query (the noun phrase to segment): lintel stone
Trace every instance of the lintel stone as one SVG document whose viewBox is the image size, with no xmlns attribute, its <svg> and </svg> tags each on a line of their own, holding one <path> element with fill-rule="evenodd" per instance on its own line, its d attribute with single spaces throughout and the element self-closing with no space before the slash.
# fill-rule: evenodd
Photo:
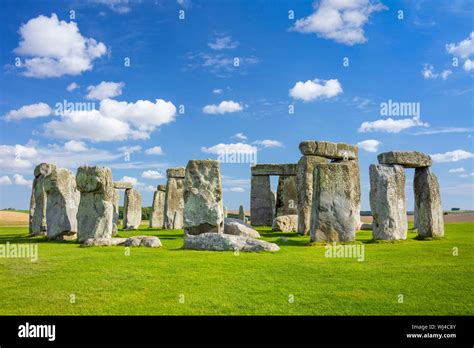
<svg viewBox="0 0 474 348">
<path fill-rule="evenodd" d="M 319 141 L 311 140 L 309 141 L 304 141 L 299 144 L 299 148 L 302 155 L 319 156 L 324 157 L 330 159 L 341 159 L 348 160 L 357 159 L 358 155 L 358 146 L 342 143 L 337 143 L 325 141 Z"/>
<path fill-rule="evenodd" d="M 297 169 L 297 164 L 256 164 L 251 169 L 251 174 L 254 176 L 265 176 L 274 175 L 295 176 Z"/>
</svg>

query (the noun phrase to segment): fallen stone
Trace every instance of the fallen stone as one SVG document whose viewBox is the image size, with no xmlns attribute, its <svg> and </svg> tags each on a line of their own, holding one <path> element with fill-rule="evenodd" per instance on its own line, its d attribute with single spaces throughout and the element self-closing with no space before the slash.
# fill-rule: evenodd
<svg viewBox="0 0 474 348">
<path fill-rule="evenodd" d="M 77 232 L 71 231 L 66 231 L 56 235 L 53 239 L 53 240 L 60 241 L 75 241 L 77 238 Z"/>
<path fill-rule="evenodd" d="M 84 241 L 83 246 L 111 246 L 124 245 L 124 244 L 128 238 L 91 238 Z"/>
<path fill-rule="evenodd" d="M 373 236 L 374 240 L 402 240 L 406 239 L 407 233 L 407 217 L 405 203 L 405 173 L 403 167 L 398 165 L 371 165 L 369 170 L 370 174 L 370 203 L 373 219 L 372 228 L 373 226 Z"/>
<path fill-rule="evenodd" d="M 230 250 L 231 251 L 276 251 L 280 249 L 278 245 L 264 241 L 254 239 L 247 237 L 216 233 L 204 233 L 196 236 L 190 235 L 185 235 L 183 249 L 201 250 L 224 251 Z"/>
<path fill-rule="evenodd" d="M 414 151 L 392 151 L 390 152 L 382 153 L 377 156 L 378 160 L 380 164 L 396 165 L 400 165 L 406 168 L 413 168 L 428 167 L 432 165 L 432 161 L 430 156 L 426 154 L 420 152 Z"/>
<path fill-rule="evenodd" d="M 155 236 L 132 236 L 134 237 L 127 238 L 127 239 L 124 244 L 125 246 L 138 247 L 138 246 L 147 247 L 157 248 L 162 246 L 161 242 L 159 238 Z"/>
<path fill-rule="evenodd" d="M 338 143 L 323 141 L 304 141 L 299 144 L 299 148 L 302 155 L 309 156 L 307 155 L 324 157 L 330 159 L 335 159 L 352 160 L 357 159 L 358 155 L 358 147 L 354 145 L 351 145 L 343 143 Z"/>
<path fill-rule="evenodd" d="M 113 229 L 113 207 L 114 191 L 112 177 L 112 173 L 110 168 L 95 166 L 82 166 L 78 168 L 76 178 L 77 189 L 81 192 L 81 196 L 77 215 L 78 231 L 77 237 L 79 242 L 83 242 L 91 238 L 111 238 Z"/>
<path fill-rule="evenodd" d="M 302 156 L 298 163 L 296 181 L 298 194 L 297 197 L 298 229 L 298 233 L 301 235 L 309 235 L 311 224 L 311 216 L 313 193 L 313 175 L 316 164 L 329 162 L 326 158 L 315 156 Z"/>
<path fill-rule="evenodd" d="M 76 188 L 76 183 L 74 174 L 70 171 L 66 169 L 56 169 L 44 177 L 44 190 L 47 196 L 46 220 L 47 226 L 47 235 L 48 239 L 55 239 L 59 235 L 66 232 L 77 232 L 77 215 L 80 198 L 80 193 Z"/>
<path fill-rule="evenodd" d="M 315 166 L 314 177 L 313 200 L 311 218 L 311 228 L 310 232 L 311 240 L 317 242 L 324 241 L 335 242 L 339 241 L 346 242 L 355 240 L 355 234 L 359 227 L 360 205 L 360 195 L 359 170 L 357 161 L 346 161 L 336 163 L 318 164 Z"/>
<path fill-rule="evenodd" d="M 294 215 L 284 215 L 278 216 L 273 220 L 272 229 L 273 231 L 290 232 L 296 232 L 298 228 L 298 215 L 292 214 Z"/>
<path fill-rule="evenodd" d="M 444 227 L 443 212 L 438 181 L 436 176 L 429 167 L 427 168 L 416 168 L 415 171 L 414 184 L 415 202 L 417 217 L 417 226 L 418 234 L 421 238 L 432 237 L 444 237 Z"/>
<path fill-rule="evenodd" d="M 260 238 L 259 232 L 252 227 L 239 219 L 229 218 L 224 219 L 224 232 L 225 234 L 242 236 L 246 237 L 255 238 Z"/>
</svg>

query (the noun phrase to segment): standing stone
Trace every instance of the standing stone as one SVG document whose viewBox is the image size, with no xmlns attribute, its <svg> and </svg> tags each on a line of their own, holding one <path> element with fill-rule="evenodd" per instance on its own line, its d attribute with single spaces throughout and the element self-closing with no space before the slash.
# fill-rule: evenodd
<svg viewBox="0 0 474 348">
<path fill-rule="evenodd" d="M 69 170 L 61 168 L 62 169 L 55 169 L 49 174 L 44 177 L 44 189 L 47 196 L 46 220 L 47 224 L 47 235 L 48 239 L 54 239 L 63 234 L 75 235 L 77 232 L 77 214 L 80 198 L 80 194 L 76 187 L 75 175 Z"/>
<path fill-rule="evenodd" d="M 39 234 L 46 234 L 47 228 L 46 216 L 47 202 L 46 194 L 44 191 L 44 180 L 45 176 L 51 173 L 56 167 L 54 164 L 42 163 L 35 167 L 34 172 L 35 179 L 33 181 L 31 198 L 30 205 L 29 232 L 34 235 Z"/>
<path fill-rule="evenodd" d="M 149 222 L 149 228 L 163 228 L 164 224 L 164 209 L 166 193 L 166 185 L 158 185 L 157 190 L 154 192 L 153 201 L 151 209 L 151 214 Z"/>
<path fill-rule="evenodd" d="M 321 163 L 328 163 L 327 159 L 322 157 L 309 155 L 307 156 L 302 156 L 297 165 L 297 171 L 296 180 L 298 193 L 297 198 L 298 229 L 298 233 L 302 235 L 309 235 L 310 227 L 313 193 L 313 175 L 316 164 Z"/>
<path fill-rule="evenodd" d="M 224 216 L 222 194 L 222 185 L 220 171 L 219 162 L 214 160 L 190 160 L 186 167 L 184 183 L 184 228 L 185 234 L 196 235 L 211 232 L 220 233 L 224 233 Z"/>
<path fill-rule="evenodd" d="M 272 224 L 273 218 L 274 203 L 275 197 L 271 190 L 270 181 L 270 177 L 263 175 L 253 175 L 251 179 L 251 200 L 250 204 L 251 216 L 251 224 L 255 226 L 262 225 L 270 226 Z"/>
<path fill-rule="evenodd" d="M 239 209 L 238 219 L 244 222 L 245 222 L 245 213 L 243 205 L 241 205 L 240 204 Z"/>
<path fill-rule="evenodd" d="M 78 231 L 77 237 L 79 242 L 83 242 L 90 238 L 111 238 L 113 229 L 113 208 L 114 190 L 111 169 L 106 167 L 92 166 L 80 166 L 77 171 L 76 180 L 77 188 L 81 193 L 80 203 L 77 215 Z"/>
<path fill-rule="evenodd" d="M 114 189 L 113 194 L 114 194 L 113 201 L 113 227 L 112 236 L 116 236 L 118 234 L 119 216 L 120 195 L 120 191 L 118 189 Z"/>
<path fill-rule="evenodd" d="M 272 191 L 271 201 L 272 213 L 272 223 L 274 218 L 275 220 L 276 214 L 276 197 L 277 195 L 275 191 Z"/>
<path fill-rule="evenodd" d="M 283 176 L 279 176 L 278 186 L 276 196 L 275 213 L 275 217 L 286 215 L 297 215 L 297 204 L 298 196 L 297 198 L 296 176 Z"/>
<path fill-rule="evenodd" d="M 183 217 L 184 199 L 183 195 L 184 191 L 184 185 L 185 167 L 177 167 L 167 169 L 167 178 L 168 178 L 166 187 L 165 204 L 164 225 L 166 229 L 179 229 L 183 228 Z"/>
<path fill-rule="evenodd" d="M 134 188 L 125 190 L 124 208 L 123 225 L 123 230 L 135 230 L 139 228 L 141 222 L 142 210 L 142 201 L 140 192 Z"/>
<path fill-rule="evenodd" d="M 403 167 L 398 165 L 370 165 L 370 204 L 373 217 L 373 236 L 374 240 L 402 240 L 406 239 L 407 233 L 407 217 L 405 203 L 405 173 Z"/>
<path fill-rule="evenodd" d="M 356 161 L 345 161 L 336 163 L 316 164 L 314 172 L 313 200 L 311 218 L 311 241 L 347 242 L 355 240 L 355 234 L 359 227 L 360 211 L 360 194 L 358 178 L 358 165 Z"/>
<path fill-rule="evenodd" d="M 425 168 L 416 168 L 415 171 L 414 183 L 415 203 L 417 215 L 417 221 L 418 235 L 423 238 L 428 237 L 444 237 L 444 227 L 443 212 L 438 181 L 436 176 L 432 171 L 430 167 Z"/>
<path fill-rule="evenodd" d="M 418 228 L 418 217 L 416 203 L 414 204 L 413 217 L 414 229 L 417 230 Z"/>
</svg>

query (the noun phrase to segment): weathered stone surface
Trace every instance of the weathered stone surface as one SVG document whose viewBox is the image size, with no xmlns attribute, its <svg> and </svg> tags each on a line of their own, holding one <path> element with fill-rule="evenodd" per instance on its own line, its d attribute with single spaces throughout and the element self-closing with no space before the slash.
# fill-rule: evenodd
<svg viewBox="0 0 474 348">
<path fill-rule="evenodd" d="M 44 189 L 47 196 L 46 220 L 47 226 L 47 238 L 54 239 L 63 232 L 77 232 L 77 219 L 76 217 L 79 205 L 80 195 L 76 188 L 75 176 L 71 171 L 62 168 L 53 170 L 50 174 L 46 175 L 44 179 Z"/>
<path fill-rule="evenodd" d="M 273 231 L 292 232 L 296 232 L 298 228 L 298 215 L 284 215 L 278 216 L 273 220 L 272 229 Z"/>
<path fill-rule="evenodd" d="M 308 235 L 310 231 L 310 227 L 313 193 L 313 174 L 315 165 L 319 163 L 329 163 L 326 158 L 315 156 L 302 156 L 298 163 L 296 181 L 298 194 L 297 199 L 298 228 L 298 233 L 302 235 Z"/>
<path fill-rule="evenodd" d="M 297 164 L 258 164 L 251 167 L 251 175 L 261 175 L 265 176 L 274 175 L 281 175 L 292 176 L 296 175 Z"/>
<path fill-rule="evenodd" d="M 33 182 L 30 206 L 29 229 L 30 234 L 36 235 L 39 234 L 46 234 L 47 228 L 46 216 L 47 202 L 47 198 L 44 189 L 44 180 L 45 176 L 51 173 L 56 167 L 54 164 L 42 163 L 35 167 L 34 172 L 35 178 Z"/>
<path fill-rule="evenodd" d="M 159 238 L 154 236 L 134 236 L 129 238 L 91 238 L 86 240 L 83 244 L 83 246 L 115 246 L 122 245 L 120 246 L 139 247 L 139 246 L 156 248 L 162 246 L 161 242 Z"/>
<path fill-rule="evenodd" d="M 114 194 L 113 199 L 113 225 L 112 236 L 116 236 L 118 234 L 119 216 L 120 196 L 120 192 L 118 189 L 114 189 L 113 194 Z"/>
<path fill-rule="evenodd" d="M 123 219 L 123 230 L 135 230 L 139 228 L 141 222 L 142 210 L 142 202 L 141 195 L 139 191 L 135 189 L 127 189 L 125 192 L 124 206 Z"/>
<path fill-rule="evenodd" d="M 270 176 L 252 176 L 251 181 L 251 199 L 250 206 L 251 220 L 251 224 L 255 226 L 263 225 L 270 226 L 273 220 L 274 200 L 274 195 L 271 190 L 270 181 Z"/>
<path fill-rule="evenodd" d="M 124 244 L 126 246 L 138 247 L 139 246 L 156 248 L 162 246 L 161 242 L 159 238 L 155 236 L 132 236 L 134 237 L 127 238 Z"/>
<path fill-rule="evenodd" d="M 360 194 L 359 171 L 358 164 L 355 160 L 335 163 L 319 164 L 315 165 L 314 175 L 313 200 L 311 218 L 311 241 L 353 241 L 359 226 L 360 206 Z"/>
<path fill-rule="evenodd" d="M 304 141 L 299 144 L 299 148 L 302 155 L 307 155 L 324 157 L 330 159 L 337 159 L 352 160 L 358 158 L 358 147 L 354 145 L 351 145 L 343 143 L 338 143 L 323 141 Z"/>
<path fill-rule="evenodd" d="M 77 215 L 78 231 L 78 241 L 83 242 L 91 238 L 111 238 L 113 229 L 113 206 L 114 192 L 112 176 L 112 172 L 110 168 L 95 166 L 82 166 L 77 169 L 76 181 L 77 189 L 81 192 L 81 196 Z"/>
<path fill-rule="evenodd" d="M 167 169 L 167 178 L 183 178 L 184 180 L 185 174 L 185 168 L 183 167 L 174 167 L 176 168 L 171 168 Z"/>
<path fill-rule="evenodd" d="M 239 208 L 238 219 L 244 222 L 245 222 L 245 211 L 243 205 L 240 205 Z"/>
<path fill-rule="evenodd" d="M 223 233 L 224 229 L 224 216 L 222 196 L 222 186 L 219 162 L 214 160 L 190 160 L 186 167 L 184 183 L 184 230 L 186 234 L 196 235 L 209 232 Z"/>
<path fill-rule="evenodd" d="M 235 235 L 253 238 L 260 238 L 258 231 L 257 231 L 249 225 L 239 219 L 229 218 L 224 219 L 224 233 L 226 234 Z"/>
<path fill-rule="evenodd" d="M 359 230 L 368 230 L 372 231 L 373 229 L 373 224 L 371 223 L 362 223 L 359 228 Z"/>
<path fill-rule="evenodd" d="M 151 214 L 149 222 L 149 228 L 163 228 L 164 224 L 164 210 L 166 194 L 165 190 L 158 189 L 154 193 L 152 205 L 150 214 Z M 164 185 L 159 185 L 162 186 Z"/>
<path fill-rule="evenodd" d="M 58 241 L 75 241 L 77 238 L 77 232 L 73 231 L 66 231 L 61 233 L 60 233 L 53 238 L 51 239 Z"/>
<path fill-rule="evenodd" d="M 398 165 L 370 165 L 370 204 L 373 217 L 373 238 L 376 240 L 402 240 L 406 239 L 407 233 L 407 218 L 405 202 L 405 173 L 403 167 Z"/>
<path fill-rule="evenodd" d="M 444 237 L 444 227 L 443 212 L 438 181 L 436 176 L 429 167 L 427 168 L 416 168 L 415 171 L 414 184 L 415 202 L 417 217 L 417 223 L 418 235 L 423 238 L 428 237 Z"/>
<path fill-rule="evenodd" d="M 129 182 L 114 182 L 113 185 L 115 189 L 124 189 L 124 190 L 133 188 L 133 184 Z"/>
<path fill-rule="evenodd" d="M 167 170 L 168 178 L 166 188 L 165 202 L 164 225 L 165 229 L 179 229 L 183 228 L 183 220 L 184 198 L 184 178 L 185 168 L 178 167 L 180 168 L 171 168 Z M 182 177 L 169 176 L 171 175 L 181 174 L 181 168 L 183 173 Z"/>
<path fill-rule="evenodd" d="M 280 176 L 279 178 L 276 196 L 275 211 L 275 216 L 277 217 L 283 215 L 294 215 L 298 213 L 297 207 L 298 195 L 296 183 L 296 176 Z"/>
<path fill-rule="evenodd" d="M 406 168 L 428 167 L 432 165 L 432 161 L 430 156 L 426 154 L 420 152 L 414 151 L 392 151 L 390 152 L 382 153 L 377 156 L 378 160 L 380 164 L 400 165 Z"/>
<path fill-rule="evenodd" d="M 276 244 L 247 237 L 216 233 L 206 233 L 195 236 L 191 235 L 185 235 L 183 248 L 186 249 L 201 250 L 224 251 L 228 250 L 235 251 L 277 251 L 281 248 Z"/>
<path fill-rule="evenodd" d="M 157 185 L 157 190 L 159 191 L 166 192 L 166 185 L 160 184 L 161 185 Z"/>
</svg>

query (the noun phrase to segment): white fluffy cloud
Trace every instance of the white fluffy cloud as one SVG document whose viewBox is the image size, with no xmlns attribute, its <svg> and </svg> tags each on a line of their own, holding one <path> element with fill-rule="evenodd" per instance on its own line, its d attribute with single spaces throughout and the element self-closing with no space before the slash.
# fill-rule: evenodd
<svg viewBox="0 0 474 348">
<path fill-rule="evenodd" d="M 29 180 L 25 179 L 22 175 L 18 174 L 14 174 L 13 179 L 14 177 L 14 183 L 17 185 L 26 186 L 31 187 L 32 185 L 32 180 Z"/>
<path fill-rule="evenodd" d="M 0 176 L 0 185 L 11 185 L 12 183 L 11 179 L 6 175 L 2 175 L 4 176 Z"/>
<path fill-rule="evenodd" d="M 474 31 L 469 34 L 468 38 L 467 38 L 458 43 L 452 43 L 446 44 L 446 48 L 447 52 L 457 57 L 460 57 L 465 59 L 474 54 Z"/>
<path fill-rule="evenodd" d="M 215 145 L 211 147 L 201 147 L 201 151 L 205 153 L 216 154 L 234 153 L 239 154 L 252 154 L 256 152 L 257 148 L 248 144 L 243 143 L 236 143 L 226 144 L 222 143 Z"/>
<path fill-rule="evenodd" d="M 88 94 L 86 95 L 86 99 L 92 99 L 101 100 L 118 96 L 122 94 L 122 90 L 125 85 L 123 82 L 110 82 L 102 81 L 101 83 L 95 86 L 92 85 L 87 88 Z"/>
<path fill-rule="evenodd" d="M 106 6 L 111 10 L 115 12 L 120 14 L 124 14 L 130 12 L 131 9 L 129 5 L 131 1 L 129 0 L 91 0 L 91 2 L 102 4 Z"/>
<path fill-rule="evenodd" d="M 381 143 L 380 141 L 373 139 L 369 139 L 357 143 L 358 146 L 364 150 L 368 152 L 377 152 L 379 147 Z"/>
<path fill-rule="evenodd" d="M 209 114 L 218 114 L 231 113 L 241 111 L 243 110 L 243 107 L 238 103 L 231 100 L 227 101 L 223 101 L 218 105 L 213 104 L 211 105 L 207 105 L 203 108 L 203 112 Z"/>
<path fill-rule="evenodd" d="M 163 173 L 157 171 L 151 170 L 147 170 L 143 172 L 142 173 L 142 178 L 151 179 L 160 179 L 164 178 L 164 177 Z"/>
<path fill-rule="evenodd" d="M 145 154 L 148 155 L 162 155 L 163 153 L 162 148 L 159 146 L 154 146 L 156 147 L 152 147 L 145 150 Z"/>
<path fill-rule="evenodd" d="M 280 141 L 268 139 L 264 139 L 266 140 L 258 140 L 253 142 L 254 144 L 259 145 L 260 145 L 266 148 L 277 147 L 283 147 L 283 145 Z"/>
<path fill-rule="evenodd" d="M 85 143 L 80 141 L 70 140 L 64 144 L 64 148 L 66 151 L 77 152 L 82 152 L 87 151 L 87 147 Z"/>
<path fill-rule="evenodd" d="M 92 38 L 87 38 L 81 35 L 75 22 L 60 21 L 54 12 L 50 18 L 42 15 L 35 18 L 31 19 L 20 27 L 19 31 L 21 38 L 18 47 L 13 51 L 17 54 L 26 57 L 22 65 L 25 69 L 24 73 L 26 76 L 39 78 L 52 77 L 59 77 L 65 75 L 78 75 L 93 68 L 93 60 L 106 54 L 107 50 L 106 46 Z"/>
<path fill-rule="evenodd" d="M 66 88 L 67 91 L 71 92 L 80 87 L 79 86 L 77 83 L 73 82 L 74 83 L 69 84 Z"/>
<path fill-rule="evenodd" d="M 433 65 L 429 64 L 425 64 L 422 71 L 422 74 L 425 79 L 435 79 L 439 77 L 445 80 L 452 74 L 452 70 L 444 70 L 440 73 L 437 73 L 434 68 Z"/>
<path fill-rule="evenodd" d="M 461 173 L 465 171 L 466 170 L 462 167 L 458 168 L 450 169 L 449 172 L 451 173 Z"/>
<path fill-rule="evenodd" d="M 422 122 L 419 117 L 412 117 L 414 118 L 399 119 L 395 120 L 391 118 L 377 120 L 375 121 L 367 121 L 362 123 L 358 130 L 360 132 L 377 132 L 398 133 L 403 130 L 417 126 L 428 127 L 428 123 Z"/>
<path fill-rule="evenodd" d="M 5 116 L 6 121 L 14 120 L 18 120 L 26 118 L 33 118 L 44 117 L 48 116 L 52 114 L 52 110 L 48 104 L 40 102 L 40 103 L 33 104 L 24 106 L 17 110 L 10 110 Z"/>
<path fill-rule="evenodd" d="M 433 154 L 430 155 L 431 157 L 434 162 L 442 163 L 449 162 L 455 162 L 466 159 L 474 157 L 474 153 L 469 152 L 464 150 L 459 149 L 457 150 L 451 151 L 443 153 Z"/>
<path fill-rule="evenodd" d="M 241 193 L 246 191 L 245 190 L 245 189 L 241 187 L 232 187 L 228 189 L 228 191 L 233 192 Z"/>
<path fill-rule="evenodd" d="M 233 137 L 240 140 L 244 141 L 247 140 L 247 136 L 244 134 L 240 132 L 241 133 L 236 133 Z"/>
<path fill-rule="evenodd" d="M 369 20 L 372 13 L 386 9 L 384 5 L 377 1 L 365 0 L 323 0 L 314 3 L 314 13 L 307 17 L 303 18 L 297 20 L 291 30 L 303 33 L 313 33 L 323 38 L 333 40 L 339 43 L 350 45 L 361 44 L 367 41 L 364 31 L 364 26 Z"/>
<path fill-rule="evenodd" d="M 474 69 L 474 60 L 468 59 L 467 58 L 463 65 L 463 69 L 466 71 L 470 71 Z"/>
<path fill-rule="evenodd" d="M 121 102 L 110 99 L 105 99 L 100 102 L 100 106 L 99 110 L 65 112 L 61 116 L 61 120 L 53 120 L 45 125 L 45 135 L 50 136 L 55 138 L 77 140 L 84 139 L 94 141 L 111 141 L 124 140 L 128 138 L 139 139 L 147 139 L 155 129 L 164 124 L 174 121 L 176 114 L 176 108 L 171 102 L 167 102 L 161 99 L 157 99 L 155 103 L 147 100 L 139 100 L 135 103 Z"/>
<path fill-rule="evenodd" d="M 237 47 L 238 46 L 238 42 L 234 41 L 231 40 L 233 39 L 229 36 L 225 36 L 221 37 L 217 37 L 214 42 L 213 42 L 208 43 L 208 45 L 211 49 L 216 50 L 233 49 Z"/>
<path fill-rule="evenodd" d="M 330 98 L 334 97 L 343 92 L 341 85 L 337 79 L 324 80 L 314 79 L 313 81 L 309 80 L 305 82 L 298 81 L 293 88 L 289 90 L 289 95 L 293 98 L 302 100 L 306 102 L 312 101 L 318 99 Z"/>
<path fill-rule="evenodd" d="M 212 92 L 215 94 L 221 94 L 223 93 L 223 89 L 214 88 Z"/>
<path fill-rule="evenodd" d="M 123 176 L 122 178 L 117 181 L 129 183 L 133 185 L 134 187 L 137 184 L 138 180 L 136 178 L 128 176 Z"/>
</svg>

